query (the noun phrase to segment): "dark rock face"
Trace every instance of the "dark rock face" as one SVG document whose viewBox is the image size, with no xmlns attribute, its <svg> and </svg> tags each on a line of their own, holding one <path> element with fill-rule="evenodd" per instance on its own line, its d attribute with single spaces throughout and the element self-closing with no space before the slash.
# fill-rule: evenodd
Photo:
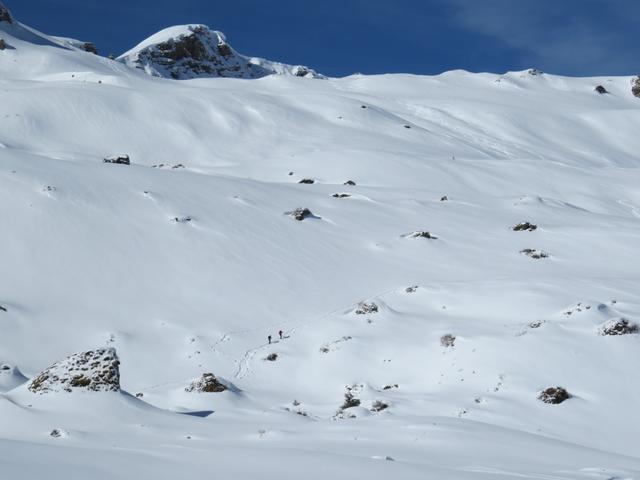
<svg viewBox="0 0 640 480">
<path fill-rule="evenodd" d="M 113 156 L 104 158 L 103 163 L 119 164 L 124 165 L 130 165 L 130 159 L 129 155 L 116 155 L 118 156 Z"/>
<path fill-rule="evenodd" d="M 529 222 L 521 222 L 523 223 L 519 223 L 512 227 L 512 230 L 517 231 L 534 231 L 538 228 L 536 224 L 532 224 Z"/>
<path fill-rule="evenodd" d="M 599 85 L 595 87 L 594 90 L 595 91 L 600 94 L 604 94 L 608 93 L 608 92 L 605 87 L 601 86 L 603 85 Z"/>
<path fill-rule="evenodd" d="M 632 80 L 632 94 L 636 97 L 640 98 L 640 76 L 638 76 L 633 79 Z"/>
<path fill-rule="evenodd" d="M 308 68 L 300 66 L 292 66 L 246 57 L 236 52 L 227 42 L 223 33 L 211 30 L 204 25 L 190 25 L 183 27 L 174 27 L 173 31 L 166 33 L 172 36 L 163 41 L 146 46 L 137 51 L 127 54 L 118 60 L 144 70 L 151 75 L 179 80 L 195 78 L 218 77 L 241 78 L 259 78 L 273 74 L 287 74 L 293 76 L 315 78 L 325 78 Z"/>
<path fill-rule="evenodd" d="M 603 325 L 600 330 L 601 334 L 607 336 L 613 336 L 635 334 L 640 333 L 640 327 L 636 324 L 624 318 L 611 320 Z"/>
<path fill-rule="evenodd" d="M 210 373 L 204 373 L 201 377 L 191 382 L 189 386 L 185 388 L 185 391 L 191 393 L 218 393 L 226 391 L 228 388 L 224 385 L 218 381 L 214 374 Z"/>
<path fill-rule="evenodd" d="M 334 198 L 348 198 L 352 196 L 350 194 L 342 193 L 336 193 L 331 196 Z"/>
<path fill-rule="evenodd" d="M 308 178 L 304 178 L 297 183 L 302 184 L 314 184 L 315 182 L 315 180 Z"/>
<path fill-rule="evenodd" d="M 28 389 L 33 393 L 42 394 L 57 392 L 71 392 L 81 390 L 100 392 L 115 392 L 120 390 L 120 384 L 119 361 L 115 349 L 111 348 L 105 348 L 74 354 L 61 361 L 56 363 L 36 376 L 28 385 Z"/>
<path fill-rule="evenodd" d="M 348 186 L 356 186 L 356 182 L 352 180 L 350 180 L 346 181 L 343 185 Z"/>
<path fill-rule="evenodd" d="M 546 389 L 539 393 L 538 399 L 545 403 L 550 404 L 560 404 L 567 400 L 571 398 L 571 396 L 567 390 L 562 387 L 557 386 L 555 387 L 550 387 Z"/>
</svg>

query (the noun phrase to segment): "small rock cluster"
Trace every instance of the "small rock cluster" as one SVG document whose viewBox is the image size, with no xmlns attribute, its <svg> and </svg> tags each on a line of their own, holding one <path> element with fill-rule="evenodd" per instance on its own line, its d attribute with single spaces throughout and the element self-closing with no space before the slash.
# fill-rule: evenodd
<svg viewBox="0 0 640 480">
<path fill-rule="evenodd" d="M 428 231 L 415 231 L 407 235 L 407 237 L 412 238 L 420 238 L 433 239 L 437 239 L 437 237 L 432 234 Z"/>
<path fill-rule="evenodd" d="M 534 259 L 539 259 L 548 258 L 549 255 L 546 252 L 534 249 L 527 248 L 522 250 L 521 249 L 520 253 Z"/>
<path fill-rule="evenodd" d="M 301 207 L 290 212 L 286 212 L 286 214 L 298 221 L 301 221 L 309 217 L 313 216 L 312 212 L 307 208 Z"/>
<path fill-rule="evenodd" d="M 72 355 L 61 361 L 54 364 L 39 374 L 29 383 L 28 388 L 32 393 L 43 394 L 63 391 L 70 392 L 77 390 L 82 390 L 98 392 L 115 392 L 120 390 L 120 383 L 119 362 L 115 348 L 102 348 L 96 350 L 86 351 Z"/>
</svg>

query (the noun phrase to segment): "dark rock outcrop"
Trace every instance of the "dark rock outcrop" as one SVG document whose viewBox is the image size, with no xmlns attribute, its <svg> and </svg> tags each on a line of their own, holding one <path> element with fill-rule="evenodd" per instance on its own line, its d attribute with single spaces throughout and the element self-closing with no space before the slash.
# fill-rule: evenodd
<svg viewBox="0 0 640 480">
<path fill-rule="evenodd" d="M 636 76 L 638 77 L 633 78 L 631 82 L 632 86 L 631 90 L 633 95 L 636 97 L 640 98 L 640 76 Z"/>
<path fill-rule="evenodd" d="M 539 259 L 548 258 L 549 254 L 543 251 L 538 250 L 534 249 L 527 248 L 522 250 L 521 249 L 520 253 L 534 259 Z"/>
<path fill-rule="evenodd" d="M 607 322 L 600 328 L 600 333 L 605 336 L 614 336 L 623 335 L 636 334 L 640 333 L 640 326 L 624 318 L 620 318 L 618 319 L 614 319 Z"/>
<path fill-rule="evenodd" d="M 142 69 L 150 75 L 179 80 L 195 78 L 216 77 L 243 78 L 247 79 L 258 78 L 274 74 L 313 78 L 325 78 L 308 67 L 287 65 L 256 58 L 247 57 L 236 52 L 228 43 L 223 33 L 212 30 L 204 25 L 187 25 L 168 28 L 158 33 L 117 59 L 130 66 Z"/>
<path fill-rule="evenodd" d="M 114 348 L 102 348 L 72 355 L 61 361 L 54 364 L 39 374 L 29 383 L 28 388 L 31 392 L 41 394 L 59 392 L 71 392 L 75 390 L 84 390 L 98 392 L 114 392 L 120 390 L 120 378 L 119 367 L 120 363 Z"/>
<path fill-rule="evenodd" d="M 298 221 L 301 221 L 309 217 L 313 217 L 313 215 L 311 211 L 307 208 L 300 207 L 290 212 L 286 212 L 286 214 Z"/>
<path fill-rule="evenodd" d="M 571 396 L 567 390 L 562 387 L 557 386 L 555 387 L 550 387 L 540 392 L 537 398 L 541 401 L 548 404 L 560 404 L 567 400 L 571 398 Z"/>
<path fill-rule="evenodd" d="M 378 305 L 376 303 L 372 302 L 371 303 L 361 302 L 355 312 L 358 315 L 362 315 L 378 313 L 379 309 Z"/>
<path fill-rule="evenodd" d="M 0 22 L 2 22 L 13 23 L 13 19 L 7 7 L 0 1 Z"/>
<path fill-rule="evenodd" d="M 126 165 L 130 165 L 130 159 L 129 155 L 117 155 L 115 156 L 107 157 L 103 159 L 103 163 L 117 164 Z"/>
<path fill-rule="evenodd" d="M 595 91 L 600 94 L 607 94 L 608 92 L 605 87 L 601 86 L 603 85 L 599 85 L 595 87 L 594 90 Z"/>
<path fill-rule="evenodd" d="M 512 228 L 513 231 L 533 231 L 537 230 L 538 226 L 529 222 L 523 222 L 515 225 Z"/>
<path fill-rule="evenodd" d="M 185 388 L 185 391 L 191 393 L 221 393 L 229 389 L 217 379 L 214 374 L 210 373 L 204 373 L 201 377 L 192 381 L 189 386 Z"/>
</svg>

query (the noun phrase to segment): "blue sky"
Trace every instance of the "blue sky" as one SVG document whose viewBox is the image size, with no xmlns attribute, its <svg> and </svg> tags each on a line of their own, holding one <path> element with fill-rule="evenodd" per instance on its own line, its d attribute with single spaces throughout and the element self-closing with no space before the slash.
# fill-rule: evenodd
<svg viewBox="0 0 640 480">
<path fill-rule="evenodd" d="M 342 76 L 356 72 L 369 73 L 401 72 L 431 74 L 458 68 L 474 71 L 501 72 L 535 67 L 553 73 L 568 75 L 637 74 L 640 69 L 638 34 L 640 30 L 640 0 L 188 0 L 5 0 L 6 5 L 19 20 L 46 33 L 93 41 L 104 55 L 122 53 L 153 33 L 167 26 L 188 23 L 203 23 L 226 34 L 231 45 L 239 52 L 294 64 L 308 65 L 327 75 Z"/>
</svg>

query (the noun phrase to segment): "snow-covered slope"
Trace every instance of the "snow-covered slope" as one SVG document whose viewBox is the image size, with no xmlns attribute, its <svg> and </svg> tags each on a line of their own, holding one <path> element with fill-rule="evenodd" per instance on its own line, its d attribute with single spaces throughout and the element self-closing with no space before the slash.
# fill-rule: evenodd
<svg viewBox="0 0 640 480">
<path fill-rule="evenodd" d="M 218 78 L 171 82 L 57 43 L 18 24 L 1 23 L 0 35 L 10 47 L 0 53 L 0 380 L 0 478 L 145 478 L 322 479 L 333 478 L 474 480 L 502 478 L 596 480 L 640 478 L 637 364 L 640 360 L 638 260 L 640 241 L 640 100 L 632 95 L 630 77 L 567 78 L 531 71 L 494 75 L 455 71 L 432 77 L 403 75 L 359 76 L 315 82 L 293 76 L 269 76 L 250 82 Z M 120 389 L 85 389 L 112 366 L 116 354 Z M 75 382 L 81 387 L 41 395 L 32 391 L 34 379 L 39 386 Z M 542 402 L 564 397 L 541 391 L 562 386 L 570 398 L 559 404 Z M 310 209 L 301 222 L 286 213 L 298 208 Z M 113 156 L 129 155 L 130 165 L 102 161 Z"/>
<path fill-rule="evenodd" d="M 135 68 L 140 68 L 150 75 L 181 80 L 196 78 L 223 77 L 253 79 L 273 74 L 312 78 L 323 78 L 323 76 L 305 66 L 293 66 L 258 58 L 252 58 L 239 54 L 230 46 L 222 32 L 210 30 L 206 25 L 185 25 L 171 27 L 158 32 L 118 58 L 122 62 Z"/>
</svg>

